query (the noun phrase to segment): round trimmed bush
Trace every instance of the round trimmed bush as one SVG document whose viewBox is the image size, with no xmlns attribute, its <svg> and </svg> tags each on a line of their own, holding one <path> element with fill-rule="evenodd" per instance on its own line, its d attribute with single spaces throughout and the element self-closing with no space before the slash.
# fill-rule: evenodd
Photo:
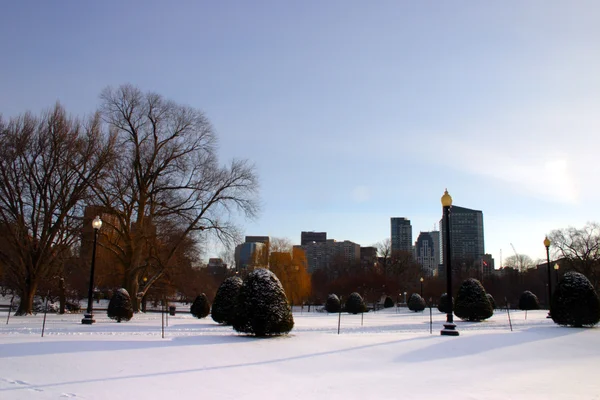
<svg viewBox="0 0 600 400">
<path fill-rule="evenodd" d="M 554 322 L 562 326 L 585 327 L 592 327 L 600 322 L 600 299 L 590 282 L 583 274 L 572 271 L 566 273 L 558 284 L 556 289 L 552 295 L 550 307 L 550 314 Z"/>
<path fill-rule="evenodd" d="M 408 306 L 409 310 L 411 310 L 415 312 L 423 311 L 426 307 L 426 303 L 424 299 L 418 294 L 417 293 L 413 293 L 410 297 L 408 302 Z"/>
<path fill-rule="evenodd" d="M 190 311 L 193 316 L 199 319 L 204 318 L 209 315 L 210 311 L 210 305 L 207 296 L 203 293 L 202 293 L 196 297 L 190 308 Z"/>
<path fill-rule="evenodd" d="M 243 282 L 241 278 L 234 276 L 235 277 L 230 277 L 224 280 L 217 291 L 212 306 L 211 317 L 215 322 L 226 325 L 231 325 L 234 318 L 236 299 Z"/>
<path fill-rule="evenodd" d="M 349 296 L 345 304 L 345 311 L 352 314 L 356 314 L 361 313 L 366 311 L 366 307 L 363 299 L 358 292 L 352 292 Z"/>
<path fill-rule="evenodd" d="M 129 295 L 126 289 L 122 288 L 116 290 L 111 298 L 108 306 L 107 313 L 108 317 L 115 320 L 120 323 L 123 320 L 128 321 L 132 318 L 133 314 L 133 310 L 131 300 Z"/>
<path fill-rule="evenodd" d="M 476 322 L 484 320 L 491 317 L 493 314 L 493 308 L 481 283 L 477 279 L 470 278 L 463 282 L 458 291 L 454 313 L 455 315 L 463 320 Z"/>
<path fill-rule="evenodd" d="M 492 307 L 492 309 L 496 309 L 496 304 L 494 299 L 492 295 L 488 293 L 486 293 L 486 295 Z"/>
<path fill-rule="evenodd" d="M 269 270 L 260 268 L 251 272 L 246 278 L 239 291 L 235 308 L 235 316 L 232 324 L 234 329 L 239 332 L 252 334 L 262 337 L 287 333 L 293 329 L 294 323 L 292 312 L 287 300 L 284 290 L 278 278 Z"/>
<path fill-rule="evenodd" d="M 538 300 L 537 296 L 530 291 L 524 291 L 521 295 L 519 299 L 519 303 L 518 305 L 520 310 L 536 310 L 540 308 L 539 300 Z"/>
<path fill-rule="evenodd" d="M 389 308 L 394 307 L 394 303 L 393 299 L 389 296 L 388 295 L 385 299 L 384 304 L 384 308 Z"/>
<path fill-rule="evenodd" d="M 438 310 L 443 313 L 448 313 L 450 310 L 450 304 L 449 299 L 447 293 L 443 293 L 440 298 L 438 305 Z"/>
<path fill-rule="evenodd" d="M 333 294 L 329 294 L 327 300 L 326 299 L 325 310 L 329 313 L 339 313 L 341 310 L 341 304 L 340 300 L 337 295 Z"/>
</svg>

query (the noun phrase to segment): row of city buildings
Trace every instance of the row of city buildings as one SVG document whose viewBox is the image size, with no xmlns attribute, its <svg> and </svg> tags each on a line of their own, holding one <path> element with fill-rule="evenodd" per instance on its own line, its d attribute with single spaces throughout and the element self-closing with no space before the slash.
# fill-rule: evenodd
<svg viewBox="0 0 600 400">
<path fill-rule="evenodd" d="M 494 272 L 494 261 L 491 255 L 485 253 L 484 240 L 483 212 L 453 205 L 451 211 L 450 238 L 452 259 L 460 264 L 466 265 L 470 268 L 478 268 L 482 277 Z M 414 243 L 411 221 L 403 217 L 392 217 L 390 221 L 391 257 L 399 252 L 410 253 L 416 262 L 421 265 L 425 276 L 444 275 L 443 252 L 445 240 L 439 231 L 444 232 L 443 220 L 440 220 L 440 230 L 419 233 L 417 239 Z M 372 266 L 378 261 L 378 249 L 371 246 L 364 247 L 359 244 L 347 240 L 339 241 L 328 239 L 327 232 L 302 231 L 300 245 L 294 246 L 304 251 L 310 273 L 328 267 L 335 262 L 351 263 Z M 268 261 L 269 236 L 246 236 L 245 242 L 237 246 L 235 252 L 236 269 L 246 269 Z"/>
</svg>

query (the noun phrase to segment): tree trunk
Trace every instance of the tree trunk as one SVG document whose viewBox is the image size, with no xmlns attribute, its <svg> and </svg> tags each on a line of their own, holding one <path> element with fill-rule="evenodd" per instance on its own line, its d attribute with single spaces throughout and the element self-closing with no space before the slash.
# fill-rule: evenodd
<svg viewBox="0 0 600 400">
<path fill-rule="evenodd" d="M 33 305 L 35 293 L 37 289 L 37 282 L 31 282 L 28 277 L 25 287 L 22 291 L 20 298 L 19 306 L 15 314 L 15 316 L 31 315 L 33 311 Z"/>
<path fill-rule="evenodd" d="M 140 311 L 140 302 L 137 296 L 139 289 L 138 279 L 138 275 L 139 274 L 135 273 L 130 276 L 126 276 L 125 281 L 125 285 L 124 287 L 129 293 L 133 311 L 136 313 Z"/>
</svg>

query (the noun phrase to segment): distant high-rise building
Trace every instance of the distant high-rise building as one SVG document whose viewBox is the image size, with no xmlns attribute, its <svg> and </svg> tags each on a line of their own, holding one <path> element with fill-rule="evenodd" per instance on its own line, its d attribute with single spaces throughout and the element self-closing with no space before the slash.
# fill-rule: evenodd
<svg viewBox="0 0 600 400">
<path fill-rule="evenodd" d="M 214 275 L 225 274 L 227 270 L 227 264 L 223 262 L 224 261 L 220 258 L 209 258 L 208 264 L 207 265 L 207 269 L 210 274 Z"/>
<path fill-rule="evenodd" d="M 248 243 L 263 243 L 267 245 L 268 245 L 270 241 L 270 237 L 268 236 L 246 236 L 245 238 L 245 242 Z"/>
<path fill-rule="evenodd" d="M 453 205 L 450 209 L 450 234 L 451 252 L 452 260 L 457 260 L 461 262 L 467 262 L 472 263 L 477 261 L 485 254 L 484 247 L 484 238 L 483 215 L 482 211 L 470 209 Z M 445 233 L 444 218 L 442 217 L 440 224 L 441 239 L 440 242 L 440 251 L 444 260 Z"/>
<path fill-rule="evenodd" d="M 375 247 L 360 247 L 360 257 L 361 265 L 366 268 L 372 268 L 375 264 L 377 261 L 377 248 Z"/>
<path fill-rule="evenodd" d="M 261 266 L 265 267 L 268 265 L 269 255 L 269 250 L 270 236 L 245 236 L 245 242 L 235 247 L 235 255 L 236 269 L 247 269 Z"/>
<path fill-rule="evenodd" d="M 338 242 L 333 239 L 329 239 L 325 242 L 310 242 L 303 246 L 299 246 L 305 251 L 308 268 L 308 272 L 311 273 L 318 269 L 325 268 L 329 266 L 333 262 L 338 260 L 347 263 L 356 263 L 360 262 L 360 257 L 361 253 L 360 249 L 360 245 L 349 241 Z"/>
<path fill-rule="evenodd" d="M 420 232 L 420 233 L 415 244 L 415 260 L 422 266 L 424 274 L 428 276 L 433 276 L 435 271 L 437 270 L 439 255 L 438 257 L 439 246 L 436 247 L 436 242 L 433 236 L 439 232 Z"/>
<path fill-rule="evenodd" d="M 266 245 L 262 242 L 245 242 L 235 247 L 235 254 L 236 270 L 247 270 L 256 267 L 266 267 L 267 265 L 266 257 L 267 261 L 269 256 L 265 256 L 266 252 Z"/>
<path fill-rule="evenodd" d="M 412 252 L 412 228 L 411 224 L 409 220 L 403 217 L 391 217 L 391 251 L 399 251 Z"/>
<path fill-rule="evenodd" d="M 309 243 L 314 242 L 322 243 L 327 241 L 327 233 L 325 232 L 314 232 L 312 231 L 308 232 L 302 231 L 301 234 L 301 246 L 303 246 Z"/>
</svg>

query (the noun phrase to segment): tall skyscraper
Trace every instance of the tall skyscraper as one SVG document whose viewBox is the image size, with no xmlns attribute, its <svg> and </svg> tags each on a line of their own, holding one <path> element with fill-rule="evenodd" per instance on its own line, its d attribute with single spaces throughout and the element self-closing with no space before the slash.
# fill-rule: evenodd
<svg viewBox="0 0 600 400">
<path fill-rule="evenodd" d="M 439 245 L 435 242 L 439 242 L 439 235 L 436 241 L 433 236 L 440 233 L 436 231 L 434 232 L 420 232 L 420 233 L 415 244 L 415 260 L 422 266 L 423 272 L 426 276 L 433 276 L 435 270 L 436 272 L 439 262 Z"/>
<path fill-rule="evenodd" d="M 452 260 L 456 260 L 459 262 L 474 262 L 478 260 L 485 254 L 484 247 L 484 238 L 483 215 L 482 211 L 470 209 L 453 205 L 450 210 L 450 232 L 451 252 Z M 446 239 L 444 234 L 445 230 L 443 217 L 440 222 L 440 231 L 441 233 L 440 248 L 442 257 Z"/>
<path fill-rule="evenodd" d="M 392 251 L 399 251 L 412 252 L 412 228 L 411 224 L 409 220 L 403 217 L 391 217 L 391 247 Z"/>
</svg>

